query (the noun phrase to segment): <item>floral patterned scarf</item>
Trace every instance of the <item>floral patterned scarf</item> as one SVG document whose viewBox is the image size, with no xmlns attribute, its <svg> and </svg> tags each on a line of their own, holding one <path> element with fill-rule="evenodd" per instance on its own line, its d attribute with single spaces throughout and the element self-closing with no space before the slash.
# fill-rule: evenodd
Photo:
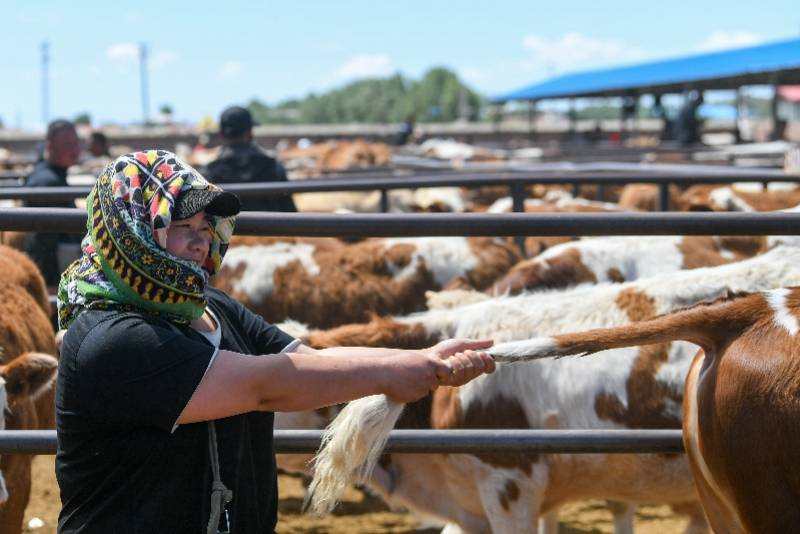
<svg viewBox="0 0 800 534">
<path fill-rule="evenodd" d="M 190 189 L 219 190 L 198 172 L 171 152 L 160 150 L 149 150 L 119 156 L 104 169 L 87 198 L 87 233 L 82 242 L 82 257 L 71 264 L 62 275 L 58 291 L 58 319 L 60 328 L 67 328 L 81 312 L 90 309 L 117 309 L 125 311 L 141 311 L 163 317 L 177 324 L 186 324 L 202 315 L 207 303 L 204 293 L 209 277 L 218 271 L 232 234 L 235 217 L 208 217 L 212 238 L 208 258 L 202 267 L 173 255 L 166 251 L 167 235 L 176 199 Z"/>
</svg>

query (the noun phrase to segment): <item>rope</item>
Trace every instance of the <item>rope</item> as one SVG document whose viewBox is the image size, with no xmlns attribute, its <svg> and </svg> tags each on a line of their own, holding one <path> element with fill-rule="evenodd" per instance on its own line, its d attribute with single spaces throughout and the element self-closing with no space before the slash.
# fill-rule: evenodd
<svg viewBox="0 0 800 534">
<path fill-rule="evenodd" d="M 211 497 L 211 505 L 209 522 L 207 528 L 207 534 L 218 534 L 219 524 L 222 512 L 233 497 L 233 492 L 226 487 L 221 480 L 219 462 L 216 432 L 214 422 L 208 421 L 209 451 L 213 478 L 212 482 Z M 230 524 L 226 527 L 230 530 Z"/>
</svg>

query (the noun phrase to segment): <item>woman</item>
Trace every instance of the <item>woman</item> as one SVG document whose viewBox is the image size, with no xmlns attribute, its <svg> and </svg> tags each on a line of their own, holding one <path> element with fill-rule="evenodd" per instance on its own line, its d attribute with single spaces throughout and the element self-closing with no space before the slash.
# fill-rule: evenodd
<svg viewBox="0 0 800 534">
<path fill-rule="evenodd" d="M 59 533 L 233 532 L 238 533 L 273 532 L 277 516 L 277 482 L 272 435 L 273 411 L 307 410 L 380 393 L 400 402 L 417 400 L 439 385 L 460 385 L 495 367 L 490 356 L 474 350 L 489 347 L 490 341 L 449 340 L 423 351 L 357 348 L 311 349 L 249 311 L 222 292 L 207 286 L 208 277 L 219 270 L 239 208 L 238 198 L 207 182 L 198 172 L 168 151 L 154 150 L 120 156 L 105 168 L 87 199 L 88 232 L 82 243 L 83 256 L 62 274 L 58 300 L 60 328 L 68 328 L 62 343 L 56 398 L 57 451 L 56 472 L 62 498 Z"/>
</svg>

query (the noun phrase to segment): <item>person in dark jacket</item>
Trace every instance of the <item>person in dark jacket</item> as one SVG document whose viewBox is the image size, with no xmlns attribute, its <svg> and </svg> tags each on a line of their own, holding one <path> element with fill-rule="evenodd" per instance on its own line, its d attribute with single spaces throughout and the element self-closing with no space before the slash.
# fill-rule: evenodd
<svg viewBox="0 0 800 534">
<path fill-rule="evenodd" d="M 284 167 L 275 159 L 268 155 L 254 143 L 252 129 L 255 123 L 249 111 L 243 107 L 233 106 L 224 110 L 220 118 L 220 134 L 223 144 L 218 158 L 206 166 L 201 172 L 212 182 L 219 183 L 285 182 L 288 180 Z M 244 200 L 242 210 L 296 212 L 296 208 L 291 195 L 285 195 L 256 198 Z"/>
<path fill-rule="evenodd" d="M 78 162 L 81 149 L 80 143 L 74 124 L 67 120 L 59 119 L 50 123 L 47 130 L 44 151 L 44 158 L 37 163 L 25 182 L 27 187 L 60 187 L 67 186 L 67 169 Z M 42 272 L 46 283 L 51 286 L 57 286 L 62 269 L 79 255 L 79 237 L 71 234 L 30 233 L 25 236 L 25 250 Z M 59 201 L 41 201 L 29 200 L 24 204 L 28 207 L 75 207 L 74 200 Z"/>
<path fill-rule="evenodd" d="M 59 327 L 65 328 L 56 385 L 56 427 L 58 439 L 55 468 L 62 502 L 58 528 L 59 534 L 154 533 L 187 534 L 266 534 L 274 532 L 278 516 L 277 472 L 273 440 L 273 411 L 311 410 L 381 393 L 400 403 L 419 399 L 440 385 L 459 386 L 495 368 L 490 355 L 479 351 L 491 345 L 491 340 L 446 340 L 426 349 L 410 351 L 381 348 L 335 347 L 316 351 L 249 310 L 223 292 L 208 286 L 209 277 L 220 270 L 240 207 L 238 197 L 214 185 L 174 154 L 160 149 L 118 156 L 101 174 L 87 199 L 88 232 L 82 243 L 83 255 L 63 273 L 58 294 Z"/>
<path fill-rule="evenodd" d="M 675 136 L 680 145 L 685 146 L 696 144 L 701 142 L 700 131 L 701 121 L 698 117 L 698 109 L 704 103 L 702 92 L 698 91 L 691 91 L 687 96 L 675 122 Z"/>
</svg>

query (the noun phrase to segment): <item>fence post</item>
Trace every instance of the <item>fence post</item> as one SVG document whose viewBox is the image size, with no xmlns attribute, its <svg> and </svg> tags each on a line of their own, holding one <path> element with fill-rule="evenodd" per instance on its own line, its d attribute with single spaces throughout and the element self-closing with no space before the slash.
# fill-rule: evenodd
<svg viewBox="0 0 800 534">
<path fill-rule="evenodd" d="M 510 195 L 512 199 L 512 211 L 516 213 L 525 213 L 525 206 L 524 206 L 527 195 L 526 189 L 524 184 L 520 182 L 513 182 L 509 187 Z M 525 236 L 515 236 L 515 242 L 523 258 L 526 257 Z"/>
<path fill-rule="evenodd" d="M 389 203 L 388 190 L 384 189 L 380 189 L 380 208 L 382 213 L 386 213 L 389 212 Z"/>
<path fill-rule="evenodd" d="M 671 204 L 670 201 L 670 191 L 668 182 L 663 182 L 659 184 L 659 211 L 670 211 Z"/>
</svg>

